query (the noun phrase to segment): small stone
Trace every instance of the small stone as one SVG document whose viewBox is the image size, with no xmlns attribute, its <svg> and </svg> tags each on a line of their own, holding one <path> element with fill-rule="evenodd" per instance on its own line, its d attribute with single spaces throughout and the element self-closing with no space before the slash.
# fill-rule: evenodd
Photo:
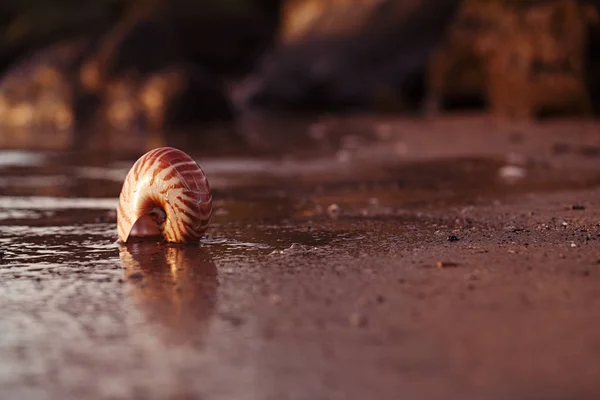
<svg viewBox="0 0 600 400">
<path fill-rule="evenodd" d="M 232 326 L 237 327 L 241 326 L 244 323 L 244 319 L 236 315 L 234 315 L 230 313 L 225 313 L 221 315 L 221 318 L 225 321 L 229 322 Z"/>
<path fill-rule="evenodd" d="M 465 280 L 472 281 L 478 280 L 478 271 L 475 271 L 475 272 L 467 274 L 464 276 Z"/>
<path fill-rule="evenodd" d="M 525 178 L 528 172 L 523 168 L 519 166 L 511 165 L 507 165 L 500 168 L 498 172 L 499 177 L 509 183 L 514 183 Z"/>
<path fill-rule="evenodd" d="M 380 294 L 376 296 L 376 301 L 381 304 L 385 302 L 385 297 L 382 295 Z"/>
<path fill-rule="evenodd" d="M 274 294 L 269 297 L 269 302 L 273 305 L 277 305 L 281 304 L 282 300 L 281 296 L 276 294 Z"/>
<path fill-rule="evenodd" d="M 439 268 L 451 268 L 459 266 L 459 264 L 457 263 L 452 262 L 448 261 L 438 261 L 435 265 Z"/>
<path fill-rule="evenodd" d="M 138 281 L 144 278 L 144 276 L 143 272 L 139 271 L 138 271 L 131 274 L 126 278 L 129 280 L 134 281 Z"/>
<path fill-rule="evenodd" d="M 569 209 L 574 210 L 585 210 L 585 206 L 577 204 L 572 204 L 574 205 L 570 205 Z"/>
<path fill-rule="evenodd" d="M 578 246 L 577 245 L 575 242 L 571 242 L 570 247 L 574 248 Z"/>
<path fill-rule="evenodd" d="M 349 323 L 354 327 L 362 327 L 367 325 L 367 319 L 365 316 L 358 313 L 354 313 L 349 316 Z"/>
<path fill-rule="evenodd" d="M 460 240 L 457 236 L 453 235 L 449 235 L 451 236 L 448 236 L 447 240 L 450 242 L 456 242 Z"/>
<path fill-rule="evenodd" d="M 327 211 L 329 215 L 331 218 L 335 218 L 339 217 L 341 211 L 339 206 L 336 204 L 330 204 L 327 209 Z"/>
</svg>

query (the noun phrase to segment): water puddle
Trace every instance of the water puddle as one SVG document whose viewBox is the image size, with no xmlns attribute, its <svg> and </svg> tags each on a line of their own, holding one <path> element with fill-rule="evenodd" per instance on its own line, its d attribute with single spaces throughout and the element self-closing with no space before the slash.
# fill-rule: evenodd
<svg viewBox="0 0 600 400">
<path fill-rule="evenodd" d="M 211 228 L 202 243 L 217 258 L 238 253 L 248 257 L 251 252 L 262 255 L 284 250 L 294 245 L 313 247 L 332 247 L 386 230 L 384 224 L 408 224 L 411 213 L 445 207 L 486 203 L 517 194 L 589 187 L 600 184 L 600 177 L 594 174 L 571 175 L 538 167 L 528 167 L 526 175 L 514 182 L 502 180 L 498 173 L 504 164 L 503 160 L 468 158 L 413 162 L 357 164 L 346 165 L 333 158 L 293 160 L 288 157 L 280 160 L 234 159 L 204 159 L 202 163 L 214 189 L 214 214 Z M 28 262 L 68 263 L 77 260 L 82 263 L 116 255 L 116 207 L 123 178 L 132 162 L 106 160 L 109 167 L 61 165 L 55 163 L 61 157 L 32 153 L 7 152 L 0 164 L 3 174 L 0 180 L 0 235 L 3 245 L 3 265 Z M 365 224 L 382 226 L 369 233 Z M 56 195 L 43 195 L 47 189 L 54 191 Z M 51 175 L 38 175 L 42 171 L 53 171 Z M 62 169 L 71 174 L 55 174 Z"/>
</svg>

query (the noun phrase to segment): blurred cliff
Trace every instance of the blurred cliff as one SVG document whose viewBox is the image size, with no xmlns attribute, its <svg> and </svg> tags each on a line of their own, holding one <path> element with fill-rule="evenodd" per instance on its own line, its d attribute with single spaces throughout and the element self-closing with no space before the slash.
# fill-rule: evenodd
<svg viewBox="0 0 600 400">
<path fill-rule="evenodd" d="M 555 0 L 254 0 L 145 0 L 4 0 L 0 6 L 0 147 L 87 148 L 120 148 L 128 144 L 135 149 L 167 144 L 175 137 L 203 135 L 201 127 L 235 123 L 242 113 L 267 110 L 278 112 L 352 112 L 369 110 L 430 115 L 461 109 L 488 110 L 503 118 L 535 118 L 546 115 L 597 115 L 600 110 L 600 34 L 599 1 Z"/>
</svg>

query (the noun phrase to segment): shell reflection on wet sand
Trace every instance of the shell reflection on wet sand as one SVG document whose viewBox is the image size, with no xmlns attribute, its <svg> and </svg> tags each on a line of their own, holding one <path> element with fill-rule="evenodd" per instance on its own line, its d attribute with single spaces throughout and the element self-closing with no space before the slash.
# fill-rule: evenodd
<svg viewBox="0 0 600 400">
<path fill-rule="evenodd" d="M 129 171 L 122 188 L 119 200 L 117 223 L 119 240 L 124 243 L 132 236 L 161 236 L 168 242 L 196 242 L 202 237 L 210 221 L 212 210 L 212 197 L 207 178 L 198 164 L 188 155 L 180 150 L 169 147 L 161 147 L 148 152 L 138 159 Z"/>
<path fill-rule="evenodd" d="M 174 245 L 152 242 L 143 242 L 139 241 L 120 246 L 120 258 L 128 288 L 128 292 L 133 303 L 141 309 L 150 323 L 157 323 L 165 332 L 167 341 L 196 344 L 208 327 L 208 322 L 215 310 L 217 301 L 218 277 L 217 269 L 209 253 L 203 247 Z"/>
</svg>

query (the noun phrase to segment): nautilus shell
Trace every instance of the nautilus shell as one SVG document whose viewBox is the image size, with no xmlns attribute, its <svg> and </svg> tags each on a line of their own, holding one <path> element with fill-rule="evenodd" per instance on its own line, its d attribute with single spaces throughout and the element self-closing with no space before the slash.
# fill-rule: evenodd
<svg viewBox="0 0 600 400">
<path fill-rule="evenodd" d="M 138 159 L 128 173 L 121 190 L 117 212 L 117 226 L 119 242 L 127 242 L 131 237 L 161 236 L 168 242 L 184 243 L 198 241 L 205 232 L 210 220 L 212 211 L 212 198 L 208 180 L 199 165 L 183 151 L 169 147 L 160 147 L 148 152 Z"/>
</svg>

